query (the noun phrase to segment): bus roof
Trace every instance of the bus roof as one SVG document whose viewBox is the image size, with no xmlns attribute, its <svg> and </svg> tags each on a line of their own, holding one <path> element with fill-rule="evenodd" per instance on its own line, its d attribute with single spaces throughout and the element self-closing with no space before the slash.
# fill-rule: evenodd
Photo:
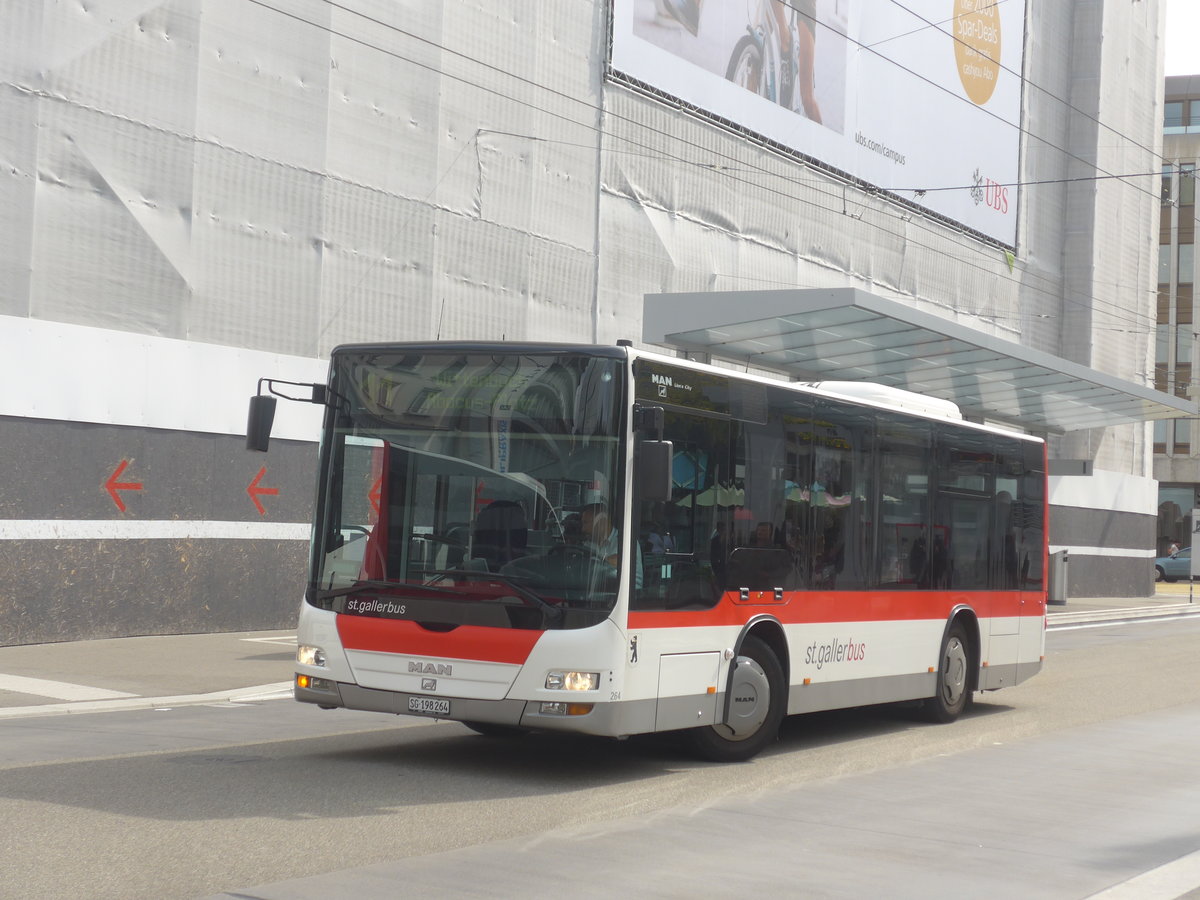
<svg viewBox="0 0 1200 900">
<path fill-rule="evenodd" d="M 824 396 L 882 409 L 898 410 L 922 418 L 949 422 L 967 428 L 1015 437 L 1044 444 L 1044 439 L 1007 425 L 974 422 L 964 419 L 958 406 L 951 401 L 933 397 L 878 383 L 845 381 L 792 382 L 766 374 L 743 372 L 730 368 L 701 363 L 652 351 L 631 348 L 631 357 L 652 359 L 658 362 L 701 371 L 716 371 L 734 378 L 778 385 L 816 395 Z"/>
</svg>

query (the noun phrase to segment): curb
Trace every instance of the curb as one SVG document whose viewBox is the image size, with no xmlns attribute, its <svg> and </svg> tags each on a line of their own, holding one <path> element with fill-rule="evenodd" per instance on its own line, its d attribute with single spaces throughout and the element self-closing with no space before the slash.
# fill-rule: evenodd
<svg viewBox="0 0 1200 900">
<path fill-rule="evenodd" d="M 1114 624 L 1131 621 L 1175 618 L 1200 616 L 1200 604 L 1187 603 L 1152 606 L 1083 610 L 1075 612 L 1047 613 L 1047 630 L 1081 624 Z"/>
</svg>

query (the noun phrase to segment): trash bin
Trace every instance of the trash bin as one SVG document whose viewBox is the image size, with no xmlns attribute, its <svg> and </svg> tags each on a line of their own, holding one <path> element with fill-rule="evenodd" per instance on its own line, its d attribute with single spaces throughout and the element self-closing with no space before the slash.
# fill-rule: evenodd
<svg viewBox="0 0 1200 900">
<path fill-rule="evenodd" d="M 1049 554 L 1048 591 L 1048 602 L 1052 604 L 1065 605 L 1067 601 L 1069 560 L 1068 551 L 1064 550 Z"/>
</svg>

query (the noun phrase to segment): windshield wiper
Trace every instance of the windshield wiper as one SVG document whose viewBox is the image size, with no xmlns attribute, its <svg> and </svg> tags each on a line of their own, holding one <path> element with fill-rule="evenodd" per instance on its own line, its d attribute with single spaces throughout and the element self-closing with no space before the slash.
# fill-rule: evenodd
<svg viewBox="0 0 1200 900">
<path fill-rule="evenodd" d="M 346 587 L 316 591 L 317 601 L 324 601 L 361 592 L 382 589 L 419 592 L 462 599 L 461 592 L 453 588 L 436 587 L 432 585 L 378 580 L 365 580 Z M 435 574 L 456 577 L 474 577 L 500 583 L 512 589 L 518 596 L 531 602 L 545 613 L 556 619 L 561 618 L 563 610 L 547 602 L 535 593 L 517 583 L 511 577 L 489 572 L 478 572 L 467 570 L 428 570 L 425 574 Z"/>
<path fill-rule="evenodd" d="M 316 592 L 316 600 L 327 600 L 364 591 L 387 589 L 392 590 L 409 590 L 422 591 L 442 595 L 454 595 L 458 593 L 452 589 L 435 587 L 430 585 L 378 580 L 363 580 L 349 586 L 340 588 L 320 590 Z"/>
<path fill-rule="evenodd" d="M 452 570 L 426 570 L 426 574 L 436 575 L 456 578 L 475 578 L 499 583 L 510 588 L 520 597 L 530 601 L 544 612 L 558 618 L 562 615 L 563 609 L 549 603 L 533 591 L 519 584 L 517 579 L 512 576 L 495 573 L 463 569 Z M 448 590 L 435 588 L 434 590 Z"/>
</svg>

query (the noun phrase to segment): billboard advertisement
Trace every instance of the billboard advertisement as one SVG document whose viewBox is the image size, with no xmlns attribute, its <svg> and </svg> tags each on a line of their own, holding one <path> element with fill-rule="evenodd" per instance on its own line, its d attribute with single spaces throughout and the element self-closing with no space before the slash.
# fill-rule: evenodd
<svg viewBox="0 0 1200 900">
<path fill-rule="evenodd" d="M 1007 245 L 1015 246 L 1020 137 L 1021 80 L 1026 0 L 613 0 L 612 70 L 859 179 Z"/>
</svg>

